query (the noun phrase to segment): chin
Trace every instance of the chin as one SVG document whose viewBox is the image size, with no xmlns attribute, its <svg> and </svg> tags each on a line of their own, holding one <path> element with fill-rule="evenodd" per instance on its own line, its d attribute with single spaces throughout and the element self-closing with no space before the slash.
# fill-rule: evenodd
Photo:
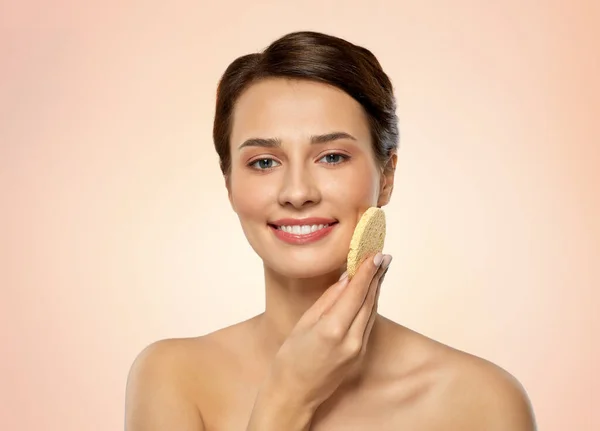
<svg viewBox="0 0 600 431">
<path fill-rule="evenodd" d="M 319 253 L 309 252 L 308 255 L 301 253 L 297 253 L 296 256 L 286 256 L 286 259 L 282 259 L 282 256 L 275 256 L 265 261 L 274 263 L 268 266 L 278 273 L 286 277 L 302 279 L 303 278 L 314 278 L 324 276 L 328 274 L 344 271 L 346 266 L 346 255 L 344 254 L 338 258 L 337 254 L 329 253 Z"/>
<path fill-rule="evenodd" d="M 315 270 L 314 268 L 310 269 L 302 267 L 293 268 L 289 266 L 276 272 L 288 278 L 297 279 L 307 279 L 321 277 L 331 273 L 336 270 Z"/>
<path fill-rule="evenodd" d="M 308 271 L 304 268 L 288 268 L 290 267 L 279 270 L 275 268 L 274 269 L 278 273 L 287 278 L 300 280 L 301 279 L 313 279 L 326 276 L 327 274 L 331 274 L 335 271 L 313 271 L 315 270 Z"/>
</svg>

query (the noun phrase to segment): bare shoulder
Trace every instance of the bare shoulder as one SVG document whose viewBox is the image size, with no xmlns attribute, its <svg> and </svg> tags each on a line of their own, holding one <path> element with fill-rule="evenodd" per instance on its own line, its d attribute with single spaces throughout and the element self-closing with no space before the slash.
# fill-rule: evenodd
<svg viewBox="0 0 600 431">
<path fill-rule="evenodd" d="M 238 368 L 244 356 L 239 354 L 239 345 L 244 342 L 249 342 L 246 332 L 247 322 L 241 322 L 198 337 L 165 339 L 155 342 L 146 347 L 137 355 L 130 369 L 127 381 L 125 409 L 126 431 L 148 431 L 168 429 L 187 430 L 202 430 L 210 426 L 214 411 L 218 411 L 226 388 L 231 388 L 232 378 L 231 373 Z"/>
<path fill-rule="evenodd" d="M 130 369 L 127 381 L 126 396 L 125 428 L 129 431 L 142 430 L 146 431 L 166 429 L 195 430 L 202 430 L 204 427 L 201 414 L 194 400 L 193 394 L 195 370 L 198 366 L 197 359 L 202 357 L 201 353 L 203 342 L 202 337 L 197 338 L 167 339 L 155 342 L 143 349 L 136 357 Z"/>
<path fill-rule="evenodd" d="M 393 377 L 387 381 L 395 381 L 400 402 L 395 406 L 413 421 L 402 424 L 413 429 L 421 429 L 426 423 L 427 429 L 436 430 L 536 431 L 536 427 L 533 413 L 529 399 L 524 388 L 516 378 L 503 368 L 485 359 L 451 347 L 389 320 L 384 318 L 386 339 L 392 353 L 386 363 L 392 364 Z M 406 396 L 405 391 L 412 386 L 415 396 Z"/>
<path fill-rule="evenodd" d="M 439 402 L 438 406 L 441 412 L 440 416 L 448 418 L 460 425 L 460 429 L 467 430 L 477 430 L 502 431 L 506 430 L 519 431 L 536 431 L 535 420 L 531 404 L 527 394 L 521 383 L 505 369 L 487 360 L 447 346 L 439 347 L 443 354 L 444 362 L 440 367 L 443 384 L 439 388 Z"/>
</svg>

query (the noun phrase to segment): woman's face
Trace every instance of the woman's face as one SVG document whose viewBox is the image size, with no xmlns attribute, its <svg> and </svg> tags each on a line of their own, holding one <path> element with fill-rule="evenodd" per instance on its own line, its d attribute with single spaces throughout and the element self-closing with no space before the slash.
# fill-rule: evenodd
<svg viewBox="0 0 600 431">
<path fill-rule="evenodd" d="M 250 244 L 268 267 L 285 276 L 299 278 L 320 276 L 337 270 L 345 264 L 351 238 L 355 227 L 363 212 L 369 207 L 387 205 L 394 173 L 384 175 L 375 161 L 367 119 L 360 104 L 343 91 L 325 84 L 302 80 L 268 79 L 251 85 L 236 102 L 230 143 L 232 160 L 230 177 L 227 182 L 230 201 L 241 222 L 243 230 Z M 297 224 L 310 227 L 285 227 Z"/>
</svg>

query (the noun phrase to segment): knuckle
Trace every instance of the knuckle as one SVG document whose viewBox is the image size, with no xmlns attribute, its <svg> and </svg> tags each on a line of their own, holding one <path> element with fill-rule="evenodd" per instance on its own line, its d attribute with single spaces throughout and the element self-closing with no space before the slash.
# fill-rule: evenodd
<svg viewBox="0 0 600 431">
<path fill-rule="evenodd" d="M 341 325 L 334 322 L 331 322 L 321 325 L 319 333 L 322 338 L 327 341 L 333 342 L 337 342 L 341 340 L 344 336 L 344 330 Z"/>
<path fill-rule="evenodd" d="M 345 344 L 344 347 L 345 354 L 350 357 L 354 358 L 360 355 L 363 345 L 362 340 L 360 339 L 349 338 Z"/>
</svg>

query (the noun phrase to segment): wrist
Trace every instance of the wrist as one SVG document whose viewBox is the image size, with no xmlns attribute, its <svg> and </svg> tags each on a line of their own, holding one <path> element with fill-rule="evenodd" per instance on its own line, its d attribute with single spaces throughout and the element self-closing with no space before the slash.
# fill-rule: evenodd
<svg viewBox="0 0 600 431">
<path fill-rule="evenodd" d="M 258 392 L 247 431 L 253 431 L 258 430 L 262 431 L 279 430 L 301 431 L 309 429 L 316 407 L 311 405 L 303 400 L 299 396 L 289 389 L 285 389 L 284 385 L 277 385 L 272 382 L 265 382 Z"/>
</svg>

